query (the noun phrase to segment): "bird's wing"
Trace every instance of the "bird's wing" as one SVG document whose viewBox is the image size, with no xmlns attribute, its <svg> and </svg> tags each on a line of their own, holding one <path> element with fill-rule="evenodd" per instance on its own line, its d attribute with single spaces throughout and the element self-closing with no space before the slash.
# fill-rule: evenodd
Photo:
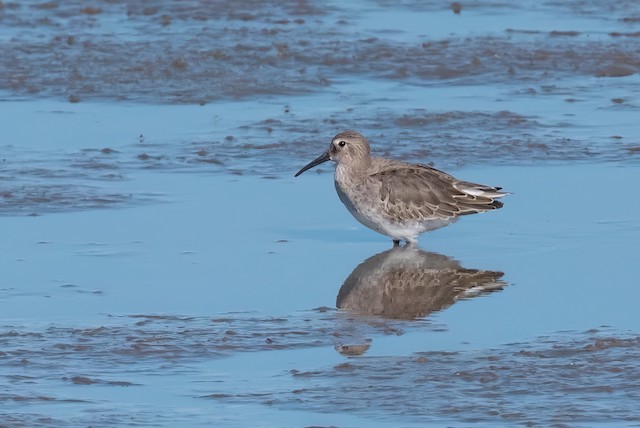
<svg viewBox="0 0 640 428">
<path fill-rule="evenodd" d="M 420 165 L 409 165 L 392 168 L 372 174 L 367 178 L 377 184 L 373 187 L 379 189 L 379 196 L 383 204 L 386 215 L 390 218 L 397 218 L 414 219 L 418 221 L 429 219 L 449 219 L 460 215 L 469 214 L 500 208 L 502 203 L 494 199 L 504 195 L 498 188 L 460 181 L 448 174 L 434 168 Z"/>
</svg>

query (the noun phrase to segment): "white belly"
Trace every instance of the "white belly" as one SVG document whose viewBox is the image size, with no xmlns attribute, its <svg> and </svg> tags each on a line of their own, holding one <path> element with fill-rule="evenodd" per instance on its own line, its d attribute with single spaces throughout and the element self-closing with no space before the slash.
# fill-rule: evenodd
<svg viewBox="0 0 640 428">
<path fill-rule="evenodd" d="M 378 202 L 375 198 L 366 198 L 350 197 L 337 180 L 335 183 L 336 190 L 340 199 L 352 215 L 361 223 L 367 227 L 380 233 L 388 236 L 395 240 L 405 240 L 408 242 L 415 242 L 419 234 L 445 226 L 452 222 L 455 219 L 437 219 L 418 221 L 393 221 L 383 215 L 383 210 L 382 201 Z M 356 189 L 354 189 L 354 194 L 358 194 Z"/>
</svg>

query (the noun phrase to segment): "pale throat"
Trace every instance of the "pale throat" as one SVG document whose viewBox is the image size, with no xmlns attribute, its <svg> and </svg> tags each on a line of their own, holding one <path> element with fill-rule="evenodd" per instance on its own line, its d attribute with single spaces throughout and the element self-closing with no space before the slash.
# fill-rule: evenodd
<svg viewBox="0 0 640 428">
<path fill-rule="evenodd" d="M 340 184 L 346 183 L 346 182 L 350 181 L 350 176 L 349 172 L 344 164 L 338 164 L 336 165 L 335 174 L 335 181 Z"/>
<path fill-rule="evenodd" d="M 356 161 L 337 163 L 335 174 L 335 181 L 339 183 L 352 183 L 364 179 L 367 174 L 366 173 L 370 164 L 370 157 Z"/>
</svg>

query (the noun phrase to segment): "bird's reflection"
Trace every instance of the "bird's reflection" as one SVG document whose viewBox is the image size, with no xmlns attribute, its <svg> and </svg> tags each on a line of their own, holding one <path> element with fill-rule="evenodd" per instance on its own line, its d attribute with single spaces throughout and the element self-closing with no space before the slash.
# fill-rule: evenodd
<svg viewBox="0 0 640 428">
<path fill-rule="evenodd" d="M 448 307 L 460 299 L 472 297 L 485 293 L 502 289 L 507 284 L 500 280 L 504 272 L 462 268 L 460 263 L 445 255 L 423 251 L 415 246 L 397 246 L 389 250 L 372 256 L 357 266 L 345 281 L 338 293 L 336 307 L 359 313 L 397 319 L 411 319 L 426 316 L 431 313 Z"/>
</svg>

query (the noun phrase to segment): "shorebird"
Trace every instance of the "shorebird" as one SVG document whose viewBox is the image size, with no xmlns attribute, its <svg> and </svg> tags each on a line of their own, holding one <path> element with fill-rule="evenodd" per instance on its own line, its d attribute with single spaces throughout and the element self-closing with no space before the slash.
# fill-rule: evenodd
<svg viewBox="0 0 640 428">
<path fill-rule="evenodd" d="M 411 164 L 395 160 L 371 156 L 369 143 L 363 135 L 354 131 L 345 131 L 336 135 L 332 140 L 328 150 L 298 171 L 295 177 L 318 165 L 331 160 L 337 164 L 334 179 L 336 190 L 340 199 L 349 211 L 359 222 L 377 232 L 391 237 L 395 246 L 403 240 L 408 244 L 415 244 L 419 234 L 443 227 L 455 221 L 460 216 L 498 209 L 504 204 L 496 199 L 506 195 L 500 188 L 463 181 L 435 168 L 419 164 Z"/>
</svg>

